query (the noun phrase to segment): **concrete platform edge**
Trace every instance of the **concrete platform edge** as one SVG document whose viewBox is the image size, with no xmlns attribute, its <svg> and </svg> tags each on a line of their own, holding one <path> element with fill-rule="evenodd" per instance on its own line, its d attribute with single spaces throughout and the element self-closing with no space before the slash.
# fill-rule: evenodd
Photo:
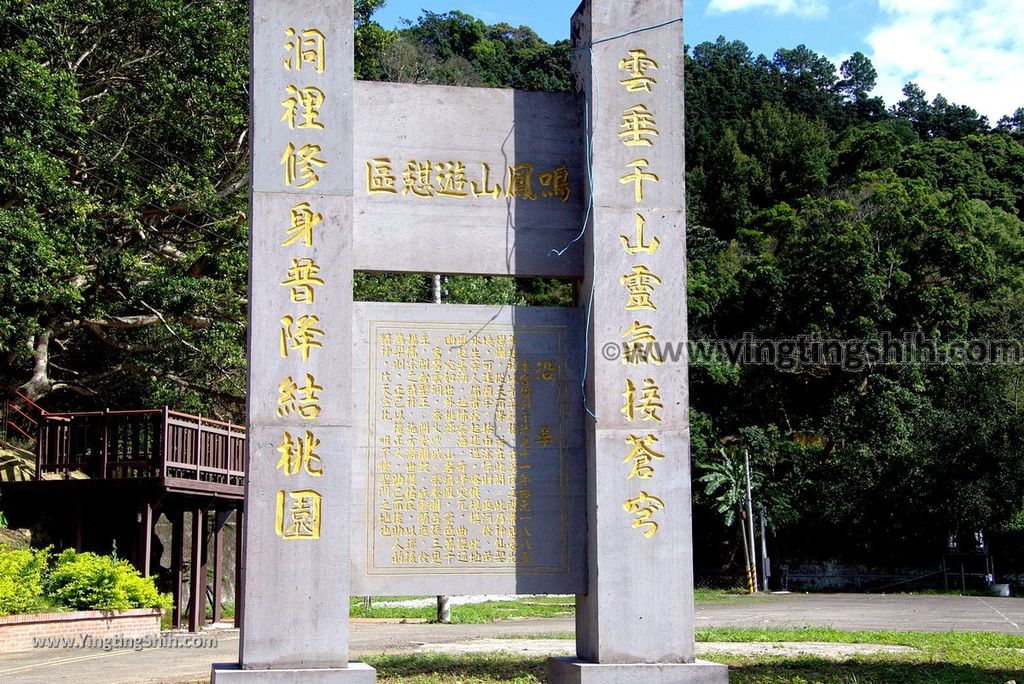
<svg viewBox="0 0 1024 684">
<path fill-rule="evenodd" d="M 729 684 L 728 666 L 698 660 L 691 664 L 606 664 L 592 663 L 572 658 L 551 658 L 548 663 L 549 684 L 623 684 L 637 682 L 648 684 Z"/>
<path fill-rule="evenodd" d="M 318 669 L 291 669 L 243 670 L 237 663 L 221 664 L 213 664 L 210 684 L 376 684 L 376 670 L 364 663 L 352 662 L 348 668 Z"/>
</svg>

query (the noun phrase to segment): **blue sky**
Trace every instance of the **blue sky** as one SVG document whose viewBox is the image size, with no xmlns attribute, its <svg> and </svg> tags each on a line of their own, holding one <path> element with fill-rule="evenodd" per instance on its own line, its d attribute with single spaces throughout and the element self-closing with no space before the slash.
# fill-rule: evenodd
<svg viewBox="0 0 1024 684">
<path fill-rule="evenodd" d="M 1020 0 L 688 0 L 685 5 L 685 41 L 691 45 L 720 36 L 744 41 L 755 53 L 773 54 L 776 49 L 804 44 L 838 63 L 857 50 L 869 56 L 880 74 L 876 91 L 889 105 L 900 99 L 903 83 L 915 80 L 931 98 L 940 93 L 952 101 L 972 106 L 993 121 L 1024 106 L 1024 89 L 1019 84 L 1024 78 L 1024 3 Z M 514 25 L 529 25 L 548 42 L 567 38 L 569 19 L 579 0 L 544 0 L 529 2 L 497 2 L 481 0 L 388 0 L 374 18 L 386 27 L 398 27 L 402 18 L 416 19 L 423 9 L 436 12 L 458 9 L 490 23 L 505 22 Z"/>
</svg>

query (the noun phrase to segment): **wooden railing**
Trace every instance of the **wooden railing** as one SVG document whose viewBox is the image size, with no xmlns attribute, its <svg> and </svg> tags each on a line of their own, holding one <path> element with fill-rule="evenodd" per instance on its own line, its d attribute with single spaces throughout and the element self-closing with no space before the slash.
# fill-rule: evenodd
<svg viewBox="0 0 1024 684">
<path fill-rule="evenodd" d="M 8 388 L 4 395 L 2 410 L 0 418 L 3 428 L 3 437 L 5 442 L 13 437 L 30 442 L 34 441 L 40 417 L 44 412 L 42 408 L 21 392 L 14 388 Z"/>
<path fill-rule="evenodd" d="M 86 412 L 82 413 L 44 414 L 38 429 L 36 478 L 56 474 L 65 478 L 80 477 L 115 479 L 165 477 L 239 486 L 244 484 L 246 428 L 236 425 L 164 409 L 151 410 Z"/>
</svg>

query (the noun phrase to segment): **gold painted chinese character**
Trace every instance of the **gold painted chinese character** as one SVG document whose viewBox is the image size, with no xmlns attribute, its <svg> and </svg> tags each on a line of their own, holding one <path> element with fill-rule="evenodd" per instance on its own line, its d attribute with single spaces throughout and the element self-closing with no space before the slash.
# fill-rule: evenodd
<svg viewBox="0 0 1024 684">
<path fill-rule="evenodd" d="M 658 136 L 660 132 L 655 128 L 656 122 L 653 115 L 645 105 L 638 104 L 624 111 L 618 135 L 626 146 L 630 147 L 639 146 L 654 146 L 653 136 Z"/>
<path fill-rule="evenodd" d="M 554 440 L 554 436 L 550 425 L 542 425 L 540 428 L 537 439 L 537 445 L 543 448 L 548 447 Z"/>
<path fill-rule="evenodd" d="M 634 421 L 635 410 L 636 390 L 634 383 L 628 379 L 626 381 L 626 389 L 623 393 L 625 403 L 620 411 L 625 416 L 627 421 Z"/>
<path fill-rule="evenodd" d="M 299 189 L 305 189 L 316 185 L 320 179 L 314 167 L 324 167 L 327 162 L 317 157 L 323 150 L 319 145 L 309 144 L 297 148 L 291 143 L 290 142 L 281 158 L 280 163 L 285 166 L 285 185 L 290 186 L 294 185 Z M 296 185 L 299 180 L 304 181 Z"/>
<path fill-rule="evenodd" d="M 291 288 L 290 297 L 292 302 L 302 304 L 315 304 L 315 287 L 324 285 L 325 281 L 319 277 L 320 267 L 313 258 L 298 258 L 293 260 L 287 272 L 287 279 L 281 282 L 280 285 Z"/>
<path fill-rule="evenodd" d="M 303 437 L 293 437 L 289 432 L 285 432 L 282 444 L 277 447 L 281 457 L 276 468 L 283 470 L 285 475 L 294 476 L 303 471 L 314 477 L 319 477 L 323 474 L 321 457 L 315 452 L 321 443 L 308 429 Z"/>
<path fill-rule="evenodd" d="M 629 291 L 629 298 L 625 310 L 656 310 L 652 297 L 655 287 L 661 284 L 662 280 L 643 265 L 632 266 L 632 273 L 621 277 L 620 282 Z"/>
<path fill-rule="evenodd" d="M 628 52 L 628 57 L 620 60 L 618 67 L 620 71 L 625 71 L 629 74 L 629 78 L 619 81 L 628 92 L 638 92 L 642 91 L 651 92 L 653 86 L 658 82 L 652 77 L 647 75 L 647 70 L 655 70 L 659 68 L 657 63 L 647 55 L 646 51 L 642 49 L 635 49 Z"/>
<path fill-rule="evenodd" d="M 282 358 L 287 358 L 289 351 L 299 351 L 304 362 L 308 361 L 311 349 L 320 349 L 324 345 L 317 339 L 325 336 L 325 332 L 321 329 L 315 327 L 319 322 L 319 317 L 314 315 L 302 315 L 297 320 L 290 316 L 281 317 L 280 354 Z"/>
<path fill-rule="evenodd" d="M 308 202 L 303 202 L 291 207 L 291 224 L 287 231 L 288 239 L 281 245 L 287 247 L 301 241 L 308 247 L 313 246 L 314 228 L 324 219 L 321 214 L 313 212 Z"/>
<path fill-rule="evenodd" d="M 549 172 L 541 173 L 538 178 L 541 185 L 550 189 L 542 192 L 542 197 L 555 197 L 564 203 L 571 197 L 571 191 L 568 170 L 563 164 Z"/>
<path fill-rule="evenodd" d="M 623 508 L 626 512 L 636 516 L 632 524 L 634 529 L 643 529 L 645 538 L 653 538 L 656 534 L 660 525 L 651 519 L 656 512 L 664 509 L 665 504 L 660 498 L 650 495 L 645 491 L 641 491 L 640 496 L 624 501 Z"/>
<path fill-rule="evenodd" d="M 653 328 L 649 325 L 643 325 L 635 321 L 623 335 L 626 340 L 623 344 L 624 349 L 623 358 L 623 363 L 637 365 L 641 363 L 647 364 L 662 365 L 664 361 L 657 344 L 657 339 L 653 333 Z"/>
<path fill-rule="evenodd" d="M 319 73 L 323 73 L 325 69 L 325 49 L 326 39 L 324 34 L 316 28 L 308 28 L 300 33 L 290 27 L 285 30 L 287 40 L 284 46 L 285 51 L 290 54 L 284 61 L 285 70 L 301 70 L 304 65 L 308 64 Z"/>
<path fill-rule="evenodd" d="M 665 455 L 654 450 L 652 445 L 659 441 L 654 435 L 649 434 L 645 437 L 636 435 L 629 435 L 625 441 L 632 446 L 632 450 L 622 463 L 632 462 L 632 467 L 627 479 L 631 479 L 635 477 L 643 479 L 653 478 L 654 470 L 652 463 L 655 459 L 663 459 Z"/>
<path fill-rule="evenodd" d="M 533 189 L 532 180 L 534 168 L 532 164 L 526 163 L 520 163 L 508 168 L 506 197 L 515 197 L 532 200 L 536 200 L 537 197 Z"/>
<path fill-rule="evenodd" d="M 319 121 L 320 109 L 326 98 L 322 90 L 313 86 L 307 86 L 301 89 L 290 83 L 286 88 L 288 97 L 282 101 L 285 111 L 280 121 L 286 121 L 290 129 L 324 129 L 323 123 Z"/>
<path fill-rule="evenodd" d="M 639 202 L 643 201 L 643 181 L 660 182 L 659 177 L 653 173 L 641 171 L 648 166 L 648 161 L 644 159 L 638 159 L 626 165 L 634 170 L 632 172 L 620 178 L 620 183 L 625 184 L 634 183 L 635 202 Z"/>
<path fill-rule="evenodd" d="M 644 384 L 639 393 L 632 380 L 626 379 L 626 390 L 622 393 L 625 400 L 621 411 L 628 421 L 633 422 L 637 408 L 642 415 L 641 419 L 662 422 L 660 411 L 664 407 L 661 399 L 660 388 L 652 378 L 644 379 Z"/>
<path fill-rule="evenodd" d="M 635 255 L 644 252 L 652 256 L 657 251 L 660 245 L 660 240 L 656 237 L 652 238 L 650 243 L 645 244 L 645 239 L 644 232 L 646 220 L 641 214 L 636 214 L 636 239 L 635 243 L 631 243 L 628 237 L 624 235 L 620 235 L 620 240 L 626 252 L 631 255 Z"/>
<path fill-rule="evenodd" d="M 639 405 L 644 420 L 654 420 L 660 422 L 662 421 L 660 410 L 664 408 L 661 398 L 660 391 L 660 387 L 650 378 L 646 378 L 642 390 Z"/>
<path fill-rule="evenodd" d="M 285 417 L 296 412 L 302 418 L 308 420 L 315 420 L 320 414 L 321 410 L 319 393 L 323 391 L 323 387 L 317 384 L 313 375 L 306 373 L 303 387 L 299 387 L 292 377 L 288 377 L 280 383 L 277 413 L 278 417 Z"/>
<path fill-rule="evenodd" d="M 482 196 L 489 196 L 495 199 L 500 197 L 502 190 L 502 186 L 498 184 L 490 187 L 490 165 L 486 163 L 482 163 L 482 179 L 480 183 L 473 181 L 471 184 L 471 191 L 474 198 L 478 198 Z"/>
<path fill-rule="evenodd" d="M 321 523 L 322 497 L 318 492 L 311 490 L 286 491 L 281 489 L 277 494 L 276 519 L 276 530 L 277 534 L 287 540 L 319 539 L 321 535 Z"/>
<path fill-rule="evenodd" d="M 436 194 L 444 196 L 458 198 L 465 198 L 470 195 L 466 190 L 467 182 L 465 164 L 459 161 L 448 161 L 436 164 L 438 189 Z"/>
<path fill-rule="evenodd" d="M 433 164 L 428 160 L 423 162 L 410 161 L 405 164 L 403 171 L 403 178 L 404 186 L 401 193 L 406 196 L 410 191 L 416 196 L 423 198 L 432 198 L 435 194 L 432 180 Z"/>
<path fill-rule="evenodd" d="M 386 157 L 379 157 L 371 160 L 366 163 L 366 176 L 367 192 L 370 195 L 381 194 L 397 194 L 396 184 L 397 180 L 393 174 L 391 159 Z"/>
</svg>

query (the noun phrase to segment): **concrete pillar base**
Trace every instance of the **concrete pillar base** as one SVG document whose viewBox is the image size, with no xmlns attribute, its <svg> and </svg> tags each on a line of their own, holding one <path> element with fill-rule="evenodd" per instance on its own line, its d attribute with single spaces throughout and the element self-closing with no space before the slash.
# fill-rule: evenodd
<svg viewBox="0 0 1024 684">
<path fill-rule="evenodd" d="M 692 664 L 598 664 L 570 658 L 554 658 L 548 661 L 548 674 L 550 684 L 622 684 L 636 682 L 647 684 L 728 684 L 729 679 L 727 666 L 698 660 Z"/>
<path fill-rule="evenodd" d="M 214 664 L 212 672 L 211 684 L 376 684 L 376 670 L 366 664 L 354 662 L 347 668 L 317 669 L 293 669 L 243 670 L 237 663 L 225 664 Z"/>
</svg>

